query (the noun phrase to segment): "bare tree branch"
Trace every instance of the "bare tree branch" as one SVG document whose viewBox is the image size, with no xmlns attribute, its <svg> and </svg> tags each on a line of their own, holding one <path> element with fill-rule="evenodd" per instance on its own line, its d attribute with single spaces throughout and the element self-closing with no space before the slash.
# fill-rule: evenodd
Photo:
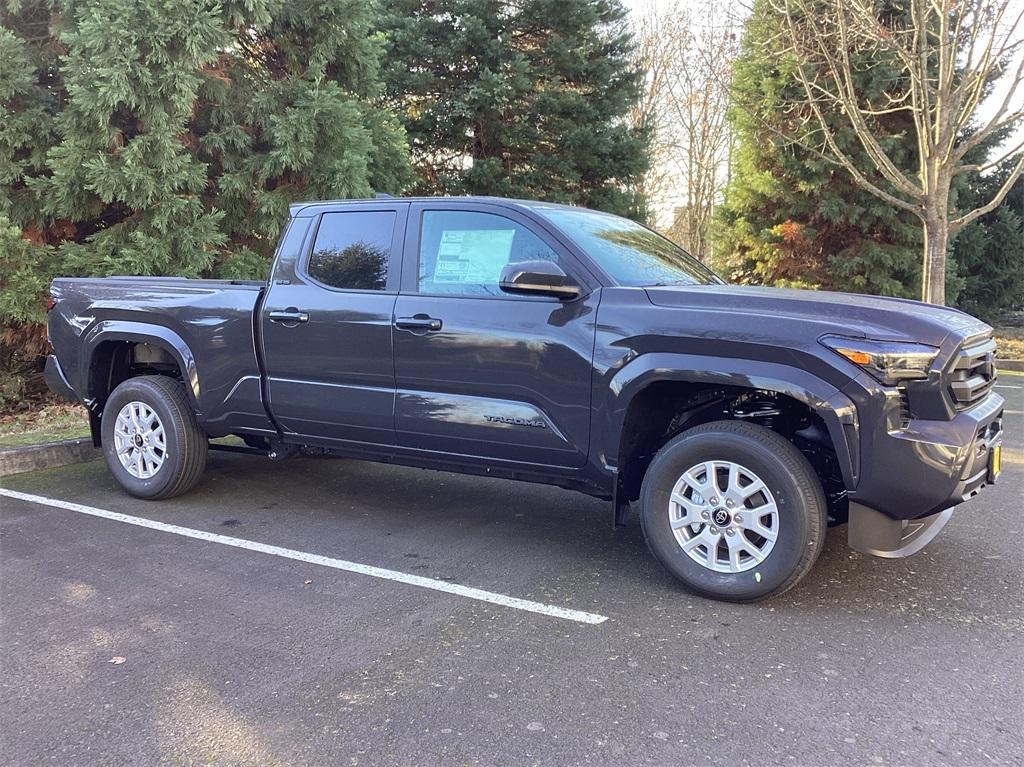
<svg viewBox="0 0 1024 767">
<path fill-rule="evenodd" d="M 1024 170 L 1024 155 L 1022 155 L 1005 181 L 990 202 L 950 221 L 949 226 L 950 234 L 954 233 L 976 219 L 996 209 L 1019 178 Z"/>
<path fill-rule="evenodd" d="M 730 67 L 737 51 L 737 22 L 724 3 L 712 2 L 703 8 L 699 19 L 680 9 L 652 5 L 638 10 L 634 24 L 639 64 L 647 71 L 646 92 L 634 119 L 644 119 L 653 132 L 651 171 L 644 180 L 642 190 L 658 209 L 670 209 L 673 220 L 666 233 L 701 259 L 709 253 L 709 225 L 727 179 L 731 135 L 726 116 L 729 104 Z"/>
</svg>

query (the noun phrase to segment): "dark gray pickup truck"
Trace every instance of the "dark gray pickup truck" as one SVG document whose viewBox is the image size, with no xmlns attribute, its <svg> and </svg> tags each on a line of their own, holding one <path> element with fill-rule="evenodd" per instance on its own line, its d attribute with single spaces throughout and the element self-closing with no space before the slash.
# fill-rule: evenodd
<svg viewBox="0 0 1024 767">
<path fill-rule="evenodd" d="M 278 458 L 305 451 L 548 483 L 610 500 L 616 524 L 637 508 L 647 541 L 658 560 L 692 591 L 715 598 L 746 602 L 781 593 L 808 572 L 821 550 L 827 525 L 849 523 L 849 544 L 875 556 L 906 557 L 929 543 L 954 509 L 999 474 L 1003 400 L 996 392 L 991 327 L 961 312 L 908 300 L 728 285 L 671 243 L 636 223 L 602 213 L 538 202 L 482 198 L 388 199 L 294 204 L 267 283 L 157 278 L 56 279 L 48 325 L 54 351 L 45 368 L 51 389 L 84 403 L 110 469 L 127 491 L 140 498 L 166 498 L 194 487 L 204 470 L 209 438 L 238 435 L 246 445 L 213 445 Z"/>
</svg>

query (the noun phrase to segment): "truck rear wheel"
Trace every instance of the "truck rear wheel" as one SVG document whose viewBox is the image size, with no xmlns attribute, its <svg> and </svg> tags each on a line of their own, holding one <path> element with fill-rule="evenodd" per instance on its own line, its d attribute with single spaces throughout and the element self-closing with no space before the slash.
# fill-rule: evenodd
<svg viewBox="0 0 1024 767">
<path fill-rule="evenodd" d="M 738 421 L 718 421 L 690 429 L 673 438 L 659 451 L 646 472 L 641 493 L 641 522 L 648 545 L 661 564 L 693 593 L 722 601 L 751 602 L 775 596 L 792 587 L 811 569 L 823 546 L 827 521 L 826 503 L 821 484 L 805 457 L 788 440 L 764 427 Z"/>
<path fill-rule="evenodd" d="M 205 468 L 208 449 L 207 437 L 198 424 L 183 386 L 179 381 L 163 376 L 142 376 L 127 380 L 118 386 L 107 400 L 102 417 L 102 438 L 104 454 L 110 471 L 126 491 L 136 497 L 146 499 L 162 499 L 185 493 L 197 483 Z"/>
</svg>

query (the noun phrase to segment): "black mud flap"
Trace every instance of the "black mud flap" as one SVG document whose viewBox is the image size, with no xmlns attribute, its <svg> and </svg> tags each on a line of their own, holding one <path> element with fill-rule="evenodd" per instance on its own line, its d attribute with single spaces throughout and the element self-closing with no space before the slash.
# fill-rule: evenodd
<svg viewBox="0 0 1024 767">
<path fill-rule="evenodd" d="M 614 484 L 614 495 L 612 499 L 613 511 L 613 529 L 625 526 L 628 521 L 630 510 L 630 506 L 629 502 L 626 498 L 620 483 L 617 478 Z"/>
<path fill-rule="evenodd" d="M 932 541 L 943 528 L 953 514 L 953 508 L 917 520 L 896 520 L 868 507 L 851 502 L 849 508 L 848 545 L 859 552 L 885 558 L 902 558 L 917 553 Z"/>
</svg>

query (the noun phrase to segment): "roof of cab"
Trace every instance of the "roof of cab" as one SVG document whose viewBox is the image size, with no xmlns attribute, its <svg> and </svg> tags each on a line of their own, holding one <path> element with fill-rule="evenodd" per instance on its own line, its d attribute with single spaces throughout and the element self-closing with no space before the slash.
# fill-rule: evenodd
<svg viewBox="0 0 1024 767">
<path fill-rule="evenodd" d="M 289 209 L 290 216 L 294 218 L 304 211 L 309 215 L 314 215 L 318 210 L 306 210 L 342 206 L 348 204 L 363 204 L 377 202 L 383 203 L 396 202 L 440 202 L 448 204 L 454 204 L 470 202 L 482 202 L 522 208 L 531 208 L 540 206 L 568 208 L 577 207 L 556 203 L 543 201 L 489 196 L 437 196 L 415 197 L 393 197 L 389 195 L 380 194 L 373 198 L 327 200 L 307 201 L 292 203 Z"/>
</svg>

